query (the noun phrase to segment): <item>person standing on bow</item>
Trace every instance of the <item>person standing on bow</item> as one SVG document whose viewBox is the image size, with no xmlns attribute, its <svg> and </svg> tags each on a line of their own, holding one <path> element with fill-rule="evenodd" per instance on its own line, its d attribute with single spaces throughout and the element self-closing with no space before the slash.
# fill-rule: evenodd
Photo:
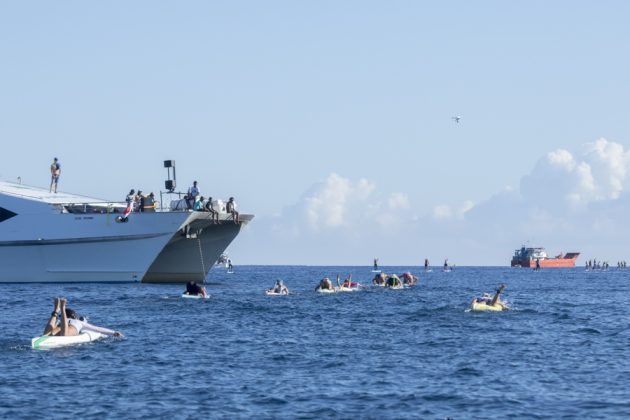
<svg viewBox="0 0 630 420">
<path fill-rule="evenodd" d="M 192 209 L 195 202 L 200 193 L 199 190 L 197 186 L 197 181 L 194 181 L 192 186 L 188 189 L 188 192 L 186 196 L 186 201 L 188 209 L 190 210 Z"/>
<path fill-rule="evenodd" d="M 54 193 L 57 193 L 57 188 L 60 175 L 61 171 L 61 166 L 57 157 L 55 157 L 51 165 L 50 164 L 51 180 L 50 188 L 49 192 L 52 192 L 54 186 Z"/>
</svg>

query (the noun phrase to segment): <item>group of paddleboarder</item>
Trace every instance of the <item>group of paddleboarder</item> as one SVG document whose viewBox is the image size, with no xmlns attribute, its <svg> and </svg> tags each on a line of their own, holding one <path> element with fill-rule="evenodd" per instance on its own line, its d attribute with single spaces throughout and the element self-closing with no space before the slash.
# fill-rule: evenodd
<svg viewBox="0 0 630 420">
<path fill-rule="evenodd" d="M 76 311 L 67 307 L 67 300 L 63 298 L 54 298 L 54 309 L 47 323 L 43 333 L 44 336 L 76 336 L 84 332 L 91 331 L 117 337 L 124 337 L 121 332 L 89 324 L 86 318 L 78 315 Z M 388 275 L 380 271 L 372 280 L 373 285 L 380 287 L 399 288 L 417 285 L 418 278 L 409 272 L 405 272 L 399 276 L 395 274 Z M 500 295 L 507 285 L 501 284 L 493 296 L 487 293 L 480 297 L 473 298 L 471 305 L 471 310 L 505 310 L 509 307 L 501 300 Z M 337 286 L 335 286 L 329 277 L 325 277 L 320 280 L 315 290 L 332 292 L 358 290 L 364 286 L 352 280 L 351 273 L 341 283 L 339 274 L 336 279 Z M 185 295 L 208 297 L 205 287 L 199 285 L 194 281 L 189 281 L 186 285 Z M 264 292 L 269 295 L 289 295 L 289 289 L 281 279 L 277 279 L 273 287 Z"/>
</svg>

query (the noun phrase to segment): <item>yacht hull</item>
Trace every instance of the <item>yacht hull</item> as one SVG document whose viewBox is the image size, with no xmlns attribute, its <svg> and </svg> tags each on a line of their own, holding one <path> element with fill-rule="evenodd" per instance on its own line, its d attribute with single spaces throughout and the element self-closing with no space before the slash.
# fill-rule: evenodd
<svg viewBox="0 0 630 420">
<path fill-rule="evenodd" d="M 173 236 L 151 265 L 141 282 L 146 283 L 185 283 L 189 281 L 203 283 L 209 271 L 220 256 L 236 237 L 240 231 L 253 217 L 252 215 L 240 215 L 241 224 L 235 224 L 227 215 L 221 214 L 221 224 L 213 224 L 208 213 L 193 212 L 185 224 L 189 227 L 183 229 Z"/>
</svg>

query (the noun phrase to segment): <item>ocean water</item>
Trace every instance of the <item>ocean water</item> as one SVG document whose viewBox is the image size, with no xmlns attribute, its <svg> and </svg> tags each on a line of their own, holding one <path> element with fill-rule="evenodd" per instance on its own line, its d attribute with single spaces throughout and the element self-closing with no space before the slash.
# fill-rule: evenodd
<svg viewBox="0 0 630 420">
<path fill-rule="evenodd" d="M 353 279 L 370 285 L 371 267 L 236 266 L 234 275 L 214 267 L 207 288 L 213 298 L 204 301 L 181 299 L 182 285 L 111 284 L 0 284 L 3 335 L 0 339 L 0 418 L 390 418 L 629 418 L 630 410 L 630 271 L 585 272 L 583 268 L 534 271 L 527 269 L 458 267 L 451 272 L 422 273 L 419 267 L 383 267 L 387 273 L 410 270 L 421 275 L 419 285 L 405 290 L 368 289 L 362 292 L 321 295 L 312 291 L 321 277 L 353 272 Z M 31 350 L 30 339 L 42 333 L 55 296 L 65 296 L 80 314 L 86 314 L 94 324 L 121 330 L 126 336 L 58 350 Z M 465 310 L 473 296 L 492 291 L 502 282 L 507 284 L 504 296 L 514 310 L 501 313 L 475 313 Z M 286 297 L 266 297 L 262 292 L 278 278 L 283 278 L 293 294 Z"/>
</svg>

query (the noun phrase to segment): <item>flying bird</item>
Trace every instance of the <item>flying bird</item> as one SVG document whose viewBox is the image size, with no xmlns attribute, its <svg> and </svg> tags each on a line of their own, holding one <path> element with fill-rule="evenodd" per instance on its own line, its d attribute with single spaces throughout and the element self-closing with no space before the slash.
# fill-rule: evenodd
<svg viewBox="0 0 630 420">
<path fill-rule="evenodd" d="M 452 119 L 453 119 L 455 123 L 459 123 L 462 117 L 460 116 L 453 116 Z"/>
</svg>

